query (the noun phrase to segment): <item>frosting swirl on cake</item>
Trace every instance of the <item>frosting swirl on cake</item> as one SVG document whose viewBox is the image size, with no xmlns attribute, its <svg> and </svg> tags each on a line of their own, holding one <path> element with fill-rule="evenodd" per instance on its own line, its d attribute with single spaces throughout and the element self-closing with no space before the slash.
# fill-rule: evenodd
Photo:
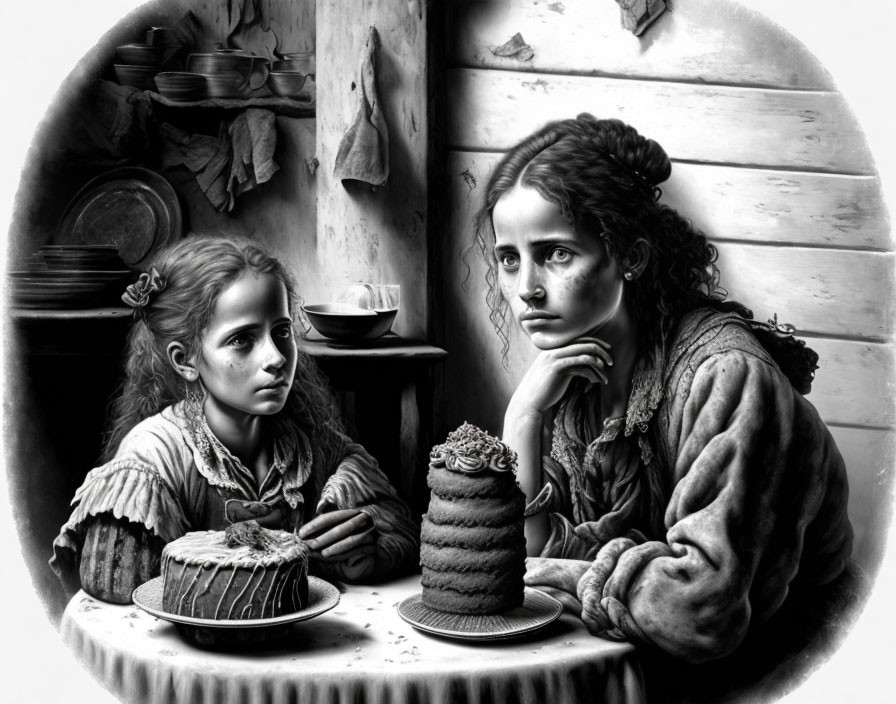
<svg viewBox="0 0 896 704">
<path fill-rule="evenodd" d="M 489 470 L 502 473 L 515 471 L 517 462 L 517 454 L 505 444 L 472 424 L 466 422 L 449 434 L 445 443 L 433 447 L 430 454 L 430 459 L 433 466 L 446 468 L 453 471 L 471 474 Z"/>
</svg>

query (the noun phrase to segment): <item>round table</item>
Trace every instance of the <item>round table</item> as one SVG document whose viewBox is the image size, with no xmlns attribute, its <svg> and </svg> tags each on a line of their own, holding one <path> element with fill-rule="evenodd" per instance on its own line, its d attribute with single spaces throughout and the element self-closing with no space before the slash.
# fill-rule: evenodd
<svg viewBox="0 0 896 704">
<path fill-rule="evenodd" d="M 516 702 L 538 704 L 608 703 L 635 704 L 645 701 L 641 672 L 633 646 L 592 637 L 577 618 L 566 614 L 536 633 L 510 640 L 473 642 L 449 639 L 418 631 L 398 616 L 398 602 L 420 591 L 420 576 L 416 575 L 386 584 L 373 586 L 347 586 L 335 608 L 315 618 L 294 624 L 286 641 L 249 652 L 223 652 L 199 649 L 182 640 L 174 625 L 132 606 L 111 605 L 78 592 L 67 606 L 60 625 L 61 635 L 83 665 L 108 689 L 124 702 L 212 704 L 340 704 L 344 702 L 463 704 Z"/>
</svg>

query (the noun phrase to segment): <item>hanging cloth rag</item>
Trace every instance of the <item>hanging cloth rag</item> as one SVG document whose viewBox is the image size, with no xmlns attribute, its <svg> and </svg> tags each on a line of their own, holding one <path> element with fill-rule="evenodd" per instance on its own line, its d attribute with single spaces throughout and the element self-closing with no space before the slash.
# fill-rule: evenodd
<svg viewBox="0 0 896 704">
<path fill-rule="evenodd" d="M 275 114 L 268 110 L 253 108 L 241 112 L 229 125 L 228 130 L 231 140 L 233 155 L 227 189 L 229 196 L 229 205 L 228 210 L 232 209 L 235 198 L 245 192 L 269 180 L 279 168 L 273 157 L 276 147 Z"/>
<path fill-rule="evenodd" d="M 360 65 L 358 110 L 353 122 L 343 137 L 336 156 L 334 176 L 342 180 L 358 180 L 378 187 L 386 182 L 389 174 L 388 153 L 388 129 L 376 91 L 376 74 L 375 53 L 379 45 L 379 37 L 375 27 L 371 25 Z"/>
<path fill-rule="evenodd" d="M 159 129 L 162 139 L 162 167 L 167 168 L 179 165 L 187 167 L 194 175 L 200 188 L 215 208 L 222 213 L 231 211 L 238 196 L 269 180 L 279 167 L 273 158 L 276 147 L 275 115 L 271 111 L 250 107 L 228 122 L 222 122 L 217 137 L 189 133 L 168 123 L 163 123 Z"/>
</svg>

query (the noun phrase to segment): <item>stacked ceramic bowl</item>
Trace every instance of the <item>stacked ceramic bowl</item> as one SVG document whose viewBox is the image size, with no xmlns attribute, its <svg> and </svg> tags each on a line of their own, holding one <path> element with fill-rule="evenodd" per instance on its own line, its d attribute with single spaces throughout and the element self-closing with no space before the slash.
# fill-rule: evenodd
<svg viewBox="0 0 896 704">
<path fill-rule="evenodd" d="M 146 43 L 133 43 L 117 47 L 116 52 L 118 62 L 113 65 L 120 85 L 130 86 L 142 90 L 155 90 L 154 77 L 160 72 L 164 54 L 163 47 L 151 45 Z"/>
<path fill-rule="evenodd" d="M 14 307 L 36 309 L 85 309 L 121 305 L 120 297 L 126 287 L 134 278 L 133 272 L 125 266 L 115 245 L 48 245 L 40 248 L 36 255 L 26 265 L 9 272 L 11 299 Z"/>
<path fill-rule="evenodd" d="M 187 71 L 204 77 L 207 96 L 211 98 L 248 98 L 256 90 L 263 86 L 268 77 L 270 64 L 267 59 L 239 49 L 219 49 L 210 53 L 193 53 L 187 57 Z"/>
<path fill-rule="evenodd" d="M 311 97 L 309 89 L 314 82 L 316 67 L 314 54 L 310 52 L 285 54 L 283 59 L 273 62 L 267 83 L 272 93 L 278 96 L 296 99 L 306 99 Z"/>
<path fill-rule="evenodd" d="M 173 101 L 184 102 L 203 100 L 207 95 L 207 80 L 205 76 L 196 73 L 181 71 L 166 71 L 156 75 L 154 80 L 159 93 L 164 97 Z"/>
</svg>

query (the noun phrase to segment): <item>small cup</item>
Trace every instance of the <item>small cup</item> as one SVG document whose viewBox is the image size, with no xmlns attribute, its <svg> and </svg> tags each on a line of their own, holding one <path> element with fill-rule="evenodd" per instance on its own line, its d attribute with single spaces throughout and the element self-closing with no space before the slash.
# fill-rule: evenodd
<svg viewBox="0 0 896 704">
<path fill-rule="evenodd" d="M 283 97 L 297 98 L 301 93 L 307 78 L 304 74 L 286 71 L 271 71 L 268 75 L 268 86 L 274 94 Z"/>
<path fill-rule="evenodd" d="M 316 77 L 316 61 L 314 51 L 298 52 L 281 54 L 283 59 L 273 62 L 272 70 L 277 71 L 287 71 L 301 73 L 312 77 Z"/>
<path fill-rule="evenodd" d="M 340 302 L 353 304 L 366 309 L 381 312 L 397 311 L 400 303 L 400 284 L 382 284 L 358 283 L 350 286 L 339 299 Z"/>
</svg>

